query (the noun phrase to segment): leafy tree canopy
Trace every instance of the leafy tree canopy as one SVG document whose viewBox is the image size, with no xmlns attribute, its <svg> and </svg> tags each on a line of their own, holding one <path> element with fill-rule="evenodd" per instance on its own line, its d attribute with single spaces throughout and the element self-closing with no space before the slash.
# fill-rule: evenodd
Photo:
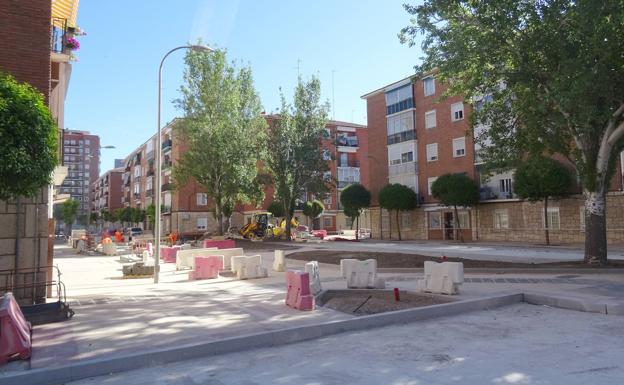
<svg viewBox="0 0 624 385">
<path fill-rule="evenodd" d="M 514 176 L 514 188 L 519 197 L 532 201 L 538 201 L 547 198 L 552 198 L 556 199 L 565 197 L 571 194 L 574 181 L 572 173 L 558 161 L 548 158 L 536 156 L 521 164 L 516 170 Z"/>
<path fill-rule="evenodd" d="M 325 209 L 324 205 L 321 201 L 317 200 L 312 200 L 314 201 L 308 201 L 304 204 L 303 213 L 306 216 L 310 218 L 315 219 L 322 215 Z"/>
<path fill-rule="evenodd" d="M 379 193 L 379 202 L 381 207 L 388 210 L 406 211 L 415 209 L 417 206 L 417 194 L 410 188 L 404 185 L 394 183 L 396 184 L 388 184 L 381 189 Z"/>
<path fill-rule="evenodd" d="M 341 192 L 340 197 L 341 204 L 346 208 L 351 208 L 358 211 L 362 209 L 370 206 L 371 199 L 371 195 L 369 191 L 362 185 L 358 183 L 355 183 L 348 186 Z"/>
<path fill-rule="evenodd" d="M 479 186 L 470 178 L 464 174 L 444 174 L 437 178 L 435 182 L 432 184 L 431 191 L 433 196 L 440 201 L 441 204 L 452 207 L 456 206 L 471 207 L 478 203 L 479 199 Z"/>
<path fill-rule="evenodd" d="M 277 201 L 273 201 L 269 206 L 267 210 L 268 212 L 272 213 L 274 217 L 283 217 L 285 212 L 282 204 L 281 204 Z"/>
<path fill-rule="evenodd" d="M 25 83 L 19 83 L 11 76 L 0 72 L 0 200 L 13 199 L 19 196 L 32 196 L 41 188 L 49 184 L 54 167 L 58 164 L 57 143 L 57 129 L 49 110 L 45 104 L 43 96 L 33 87 Z"/>
</svg>

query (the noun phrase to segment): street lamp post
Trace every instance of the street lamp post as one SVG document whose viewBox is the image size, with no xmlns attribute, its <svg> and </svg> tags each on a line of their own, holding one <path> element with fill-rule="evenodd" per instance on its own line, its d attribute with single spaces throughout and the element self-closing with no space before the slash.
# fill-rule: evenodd
<svg viewBox="0 0 624 385">
<path fill-rule="evenodd" d="M 175 51 L 183 49 L 190 49 L 199 52 L 210 52 L 214 50 L 204 45 L 186 45 L 174 48 L 165 54 L 160 63 L 158 77 L 158 96 L 157 119 L 157 128 L 156 169 L 155 214 L 154 228 L 155 236 L 155 247 L 154 256 L 155 260 L 154 265 L 154 283 L 159 283 L 159 277 L 160 242 L 161 238 L 160 234 L 161 206 L 161 171 L 162 167 L 161 162 L 161 153 L 162 149 L 161 136 L 161 99 L 162 77 L 162 68 L 165 60 L 169 55 Z"/>
</svg>

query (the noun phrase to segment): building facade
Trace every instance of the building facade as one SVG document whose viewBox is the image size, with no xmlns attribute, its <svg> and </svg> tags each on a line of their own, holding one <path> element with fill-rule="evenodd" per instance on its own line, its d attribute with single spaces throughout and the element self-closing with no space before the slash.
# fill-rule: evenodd
<svg viewBox="0 0 624 385">
<path fill-rule="evenodd" d="M 374 238 L 398 237 L 396 219 L 378 207 L 378 192 L 388 183 L 400 183 L 413 189 L 418 195 L 419 209 L 401 214 L 400 223 L 402 236 L 409 239 L 453 240 L 459 233 L 455 231 L 455 214 L 451 208 L 440 206 L 431 193 L 431 186 L 439 176 L 448 173 L 464 173 L 480 185 L 480 203 L 476 209 L 459 209 L 458 216 L 460 230 L 464 240 L 543 241 L 544 223 L 542 203 L 530 203 L 519 200 L 513 189 L 513 171 L 486 176 L 481 172 L 482 162 L 478 155 L 479 147 L 469 132 L 469 117 L 472 106 L 458 96 L 442 98 L 446 86 L 437 82 L 432 72 L 406 78 L 362 96 L 367 101 L 370 167 L 370 186 L 375 207 L 370 211 Z M 584 214 L 582 197 L 577 196 L 572 199 L 551 202 L 548 212 L 552 240 L 556 242 L 582 242 L 584 238 Z M 624 152 L 618 161 L 618 168 L 612 181 L 608 201 L 608 236 L 610 241 L 624 241 L 624 198 L 622 194 L 624 183 Z M 476 133 L 486 128 L 477 126 Z"/>
<path fill-rule="evenodd" d="M 58 189 L 60 193 L 70 198 L 79 201 L 78 218 L 89 214 L 91 210 L 91 203 L 93 199 L 93 194 L 91 190 L 91 185 L 99 178 L 100 162 L 100 141 L 99 136 L 93 135 L 86 131 L 64 130 L 62 142 L 62 162 L 68 168 L 68 173 L 60 187 Z"/>
<path fill-rule="evenodd" d="M 68 31 L 75 26 L 79 0 L 41 0 L 19 1 L 0 1 L 0 32 L 4 38 L 0 48 L 0 71 L 11 74 L 19 81 L 29 83 L 42 93 L 58 127 L 64 127 L 64 103 L 69 81 L 71 67 L 65 37 L 58 33 L 54 20 L 62 24 L 64 31 Z M 52 203 L 54 202 L 53 185 L 42 189 L 35 197 L 21 200 L 20 207 L 13 202 L 0 202 L 0 249 L 0 270 L 11 270 L 49 266 L 53 264 L 53 238 L 48 236 L 54 229 L 52 217 Z M 20 290 L 14 294 L 22 302 L 38 302 L 45 291 Z M 55 184 L 60 184 L 64 178 L 66 169 L 59 165 L 52 176 Z M 32 283 L 33 273 L 23 277 L 23 283 L 28 284 Z M 21 224 L 19 234 L 16 220 L 21 217 Z M 46 277 L 51 280 L 51 268 Z M 19 244 L 19 254 L 15 245 Z"/>
<path fill-rule="evenodd" d="M 351 220 L 344 215 L 340 200 L 340 192 L 350 184 L 359 183 L 369 188 L 369 182 L 368 132 L 366 126 L 343 121 L 329 120 L 325 126 L 326 134 L 322 142 L 323 155 L 329 166 L 325 177 L 331 186 L 328 194 L 323 200 L 325 210 L 319 219 L 320 228 L 332 232 L 353 228 Z M 253 214 L 260 211 L 266 211 L 273 200 L 274 191 L 272 186 L 266 186 L 265 191 L 265 200 L 257 207 L 250 205 L 244 205 L 234 217 L 234 224 L 239 226 L 252 220 Z M 360 228 L 370 228 L 370 215 L 366 210 L 360 218 Z M 295 210 L 295 215 L 301 223 L 311 227 L 312 223 L 304 216 L 302 210 Z M 315 198 L 311 196 L 301 197 L 300 202 Z M 277 117 L 268 115 L 266 117 L 269 123 Z"/>
<path fill-rule="evenodd" d="M 176 137 L 173 127 L 180 120 L 176 119 L 164 127 L 161 132 L 162 147 L 161 202 L 163 209 L 161 230 L 163 235 L 173 232 L 188 236 L 197 236 L 209 231 L 214 231 L 217 225 L 211 211 L 211 205 L 205 192 L 195 181 L 191 180 L 184 186 L 174 189 L 172 174 L 172 169 L 177 163 L 186 148 L 185 144 Z M 154 135 L 125 158 L 121 184 L 121 200 L 123 207 L 131 207 L 144 210 L 154 202 L 156 177 L 155 152 L 157 137 Z M 152 226 L 146 220 L 145 227 L 150 230 Z"/>
<path fill-rule="evenodd" d="M 100 213 L 103 211 L 113 212 L 117 209 L 124 207 L 122 201 L 122 177 L 125 171 L 125 168 L 116 168 L 108 171 L 98 178 L 91 186 L 91 194 L 92 198 L 91 205 L 91 211 L 95 213 Z"/>
</svg>

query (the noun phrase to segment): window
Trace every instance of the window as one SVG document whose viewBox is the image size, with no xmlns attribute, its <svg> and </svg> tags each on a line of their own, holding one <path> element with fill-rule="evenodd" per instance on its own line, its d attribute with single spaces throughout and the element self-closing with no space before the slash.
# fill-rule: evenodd
<svg viewBox="0 0 624 385">
<path fill-rule="evenodd" d="M 327 205 L 331 205 L 332 203 L 332 196 L 330 195 L 328 195 L 323 201 L 324 204 Z M 327 208 L 329 208 L 328 206 Z"/>
<path fill-rule="evenodd" d="M 460 211 L 458 212 L 458 216 L 459 228 L 462 229 L 470 229 L 470 216 L 468 211 Z"/>
<path fill-rule="evenodd" d="M 401 213 L 401 228 L 406 230 L 410 228 L 411 226 L 411 213 L 407 212 L 408 213 Z"/>
<path fill-rule="evenodd" d="M 330 130 L 327 128 L 326 127 L 323 131 L 323 137 L 327 139 L 330 138 L 331 134 L 330 135 Z"/>
<path fill-rule="evenodd" d="M 330 159 L 331 161 L 331 154 L 329 150 L 327 149 L 323 149 L 323 154 L 322 152 L 323 160 L 329 161 Z"/>
<path fill-rule="evenodd" d="M 331 171 L 325 171 L 323 174 L 323 180 L 326 182 L 330 182 L 332 177 L 331 175 Z"/>
<path fill-rule="evenodd" d="M 203 206 L 208 204 L 207 198 L 207 194 L 205 193 L 197 193 L 196 196 L 197 205 L 199 205 Z"/>
<path fill-rule="evenodd" d="M 389 115 L 408 109 L 413 108 L 412 85 L 408 84 L 397 89 L 390 91 L 385 94 L 386 104 L 387 109 L 386 114 Z"/>
<path fill-rule="evenodd" d="M 435 94 L 435 82 L 434 78 L 430 76 L 423 79 L 424 95 L 425 96 L 430 96 Z"/>
<path fill-rule="evenodd" d="M 433 229 L 437 229 L 441 228 L 441 213 L 439 212 L 430 212 L 428 216 L 429 220 L 429 228 Z"/>
<path fill-rule="evenodd" d="M 433 183 L 437 180 L 437 177 L 432 177 L 428 178 L 428 195 L 432 195 L 432 187 Z"/>
<path fill-rule="evenodd" d="M 414 124 L 414 115 L 412 111 L 407 112 L 392 116 L 387 118 L 387 128 L 388 144 L 401 143 L 399 142 L 415 139 Z"/>
<path fill-rule="evenodd" d="M 508 211 L 507 209 L 498 209 L 494 211 L 494 229 L 509 229 Z"/>
<path fill-rule="evenodd" d="M 512 180 L 511 178 L 508 178 L 504 179 L 500 179 L 499 182 L 499 188 L 501 193 L 507 193 L 511 194 L 512 192 Z"/>
<path fill-rule="evenodd" d="M 464 113 L 463 115 L 464 109 L 463 102 L 458 102 L 460 103 L 455 103 L 451 105 L 451 115 L 452 121 L 456 121 L 461 120 L 464 118 Z"/>
<path fill-rule="evenodd" d="M 347 167 L 348 165 L 348 154 L 346 153 L 341 153 L 340 155 L 340 159 L 339 166 L 343 167 Z"/>
<path fill-rule="evenodd" d="M 425 128 L 428 129 L 435 128 L 436 126 L 436 110 L 432 110 L 425 113 Z"/>
<path fill-rule="evenodd" d="M 401 164 L 401 159 L 394 159 L 390 160 L 390 165 L 394 165 Z"/>
<path fill-rule="evenodd" d="M 581 231 L 585 231 L 585 210 L 584 206 L 582 206 L 578 209 L 580 209 L 580 229 Z"/>
<path fill-rule="evenodd" d="M 207 217 L 198 217 L 197 220 L 197 230 L 205 230 L 207 229 L 208 219 Z"/>
<path fill-rule="evenodd" d="M 456 157 L 460 157 L 465 156 L 465 137 L 459 137 L 461 138 L 457 138 L 453 139 L 453 156 Z"/>
<path fill-rule="evenodd" d="M 411 151 L 404 153 L 401 154 L 401 163 L 413 162 L 414 161 L 413 152 Z"/>
<path fill-rule="evenodd" d="M 323 218 L 323 227 L 324 229 L 331 228 L 332 226 L 332 217 L 326 216 L 324 217 Z"/>
<path fill-rule="evenodd" d="M 345 219 L 345 223 L 346 227 L 352 228 L 353 226 L 353 219 L 350 217 L 346 217 Z"/>
<path fill-rule="evenodd" d="M 431 144 L 427 144 L 426 147 L 426 153 L 427 161 L 429 162 L 438 160 L 438 148 L 437 143 L 433 143 Z"/>
<path fill-rule="evenodd" d="M 141 167 L 139 166 L 135 166 L 134 171 L 134 177 L 136 178 L 141 176 Z"/>
<path fill-rule="evenodd" d="M 548 221 L 548 228 L 551 230 L 560 230 L 560 223 L 559 208 L 557 207 L 552 207 L 554 208 L 549 208 L 547 209 Z"/>
<path fill-rule="evenodd" d="M 86 139 L 85 142 L 86 145 L 90 145 L 90 140 L 88 139 Z"/>
</svg>

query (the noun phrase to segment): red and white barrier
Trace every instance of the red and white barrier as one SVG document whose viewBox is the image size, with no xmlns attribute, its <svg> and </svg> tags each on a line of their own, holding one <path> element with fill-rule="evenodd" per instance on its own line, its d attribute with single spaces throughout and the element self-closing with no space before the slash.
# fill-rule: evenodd
<svg viewBox="0 0 624 385">
<path fill-rule="evenodd" d="M 0 305 L 0 365 L 6 363 L 12 358 L 17 356 L 21 359 L 30 359 L 32 351 L 31 330 L 31 324 L 26 321 L 21 311 L 19 306 L 11 293 L 6 293 L 4 296 Z"/>
<path fill-rule="evenodd" d="M 286 271 L 287 286 L 286 305 L 301 310 L 315 310 L 315 301 L 314 297 L 310 292 L 310 280 L 309 273 L 298 271 Z"/>
</svg>

